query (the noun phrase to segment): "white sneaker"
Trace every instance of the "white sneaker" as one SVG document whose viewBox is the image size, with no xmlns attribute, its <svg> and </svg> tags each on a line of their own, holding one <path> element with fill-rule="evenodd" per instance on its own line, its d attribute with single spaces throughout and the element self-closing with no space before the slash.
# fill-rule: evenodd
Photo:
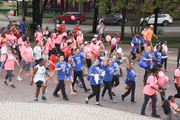
<svg viewBox="0 0 180 120">
<path fill-rule="evenodd" d="M 18 81 L 22 81 L 22 79 L 19 75 L 17 78 Z"/>
</svg>

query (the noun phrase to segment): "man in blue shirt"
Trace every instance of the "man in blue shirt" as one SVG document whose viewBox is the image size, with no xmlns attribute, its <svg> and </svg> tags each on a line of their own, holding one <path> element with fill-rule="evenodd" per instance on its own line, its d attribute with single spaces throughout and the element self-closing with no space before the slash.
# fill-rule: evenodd
<svg viewBox="0 0 180 120">
<path fill-rule="evenodd" d="M 138 60 L 139 62 L 140 57 L 139 53 L 140 55 L 140 53 L 139 49 L 140 45 L 141 42 L 140 37 L 138 33 L 136 33 L 131 42 L 131 47 L 133 47 L 136 42 L 137 44 L 136 51 Z"/>
<path fill-rule="evenodd" d="M 74 71 L 74 79 L 72 84 L 73 90 L 73 92 L 77 92 L 74 88 L 74 86 L 77 78 L 78 76 L 82 84 L 85 91 L 86 92 L 87 92 L 91 89 L 87 89 L 83 78 L 82 65 L 81 58 L 84 58 L 84 56 L 82 56 L 78 53 L 80 53 L 80 50 L 78 49 L 76 49 L 76 53 L 77 54 L 73 55 L 72 59 L 73 58 L 75 64 Z"/>
<path fill-rule="evenodd" d="M 20 22 L 20 29 L 22 32 L 23 33 L 27 32 L 26 31 L 26 26 L 25 19 L 22 19 L 24 20 Z"/>
<path fill-rule="evenodd" d="M 59 97 L 59 95 L 57 94 L 60 89 L 61 89 L 61 91 L 63 95 L 63 99 L 65 100 L 69 100 L 66 94 L 65 89 L 65 84 L 64 83 L 66 71 L 66 63 L 64 61 L 64 56 L 60 56 L 59 61 L 56 65 L 55 67 L 55 71 L 57 71 L 57 78 L 59 82 L 53 94 L 55 97 Z"/>
</svg>

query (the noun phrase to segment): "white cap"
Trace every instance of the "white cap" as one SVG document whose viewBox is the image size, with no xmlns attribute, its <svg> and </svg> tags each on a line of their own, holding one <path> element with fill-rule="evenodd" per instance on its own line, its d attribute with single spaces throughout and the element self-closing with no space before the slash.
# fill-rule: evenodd
<svg viewBox="0 0 180 120">
<path fill-rule="evenodd" d="M 56 27 L 59 27 L 59 24 L 56 24 Z"/>
<path fill-rule="evenodd" d="M 65 23 L 65 21 L 62 21 L 62 23 Z"/>
<path fill-rule="evenodd" d="M 93 37 L 92 41 L 96 41 L 98 39 L 94 38 Z"/>
<path fill-rule="evenodd" d="M 97 38 L 99 36 L 96 34 L 95 33 L 94 38 Z"/>
</svg>

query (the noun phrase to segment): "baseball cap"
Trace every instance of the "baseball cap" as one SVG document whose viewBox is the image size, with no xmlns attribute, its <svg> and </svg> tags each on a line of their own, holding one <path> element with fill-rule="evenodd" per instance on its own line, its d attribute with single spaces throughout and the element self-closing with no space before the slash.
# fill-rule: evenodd
<svg viewBox="0 0 180 120">
<path fill-rule="evenodd" d="M 93 38 L 92 41 L 96 41 L 96 38 Z"/>
<path fill-rule="evenodd" d="M 96 34 L 95 33 L 94 38 L 97 38 L 99 36 Z"/>
<path fill-rule="evenodd" d="M 163 41 L 163 43 L 167 44 L 167 41 Z"/>
<path fill-rule="evenodd" d="M 30 42 L 29 41 L 25 41 L 25 44 L 29 44 Z"/>
<path fill-rule="evenodd" d="M 47 27 L 46 25 L 46 29 L 49 29 L 48 25 Z"/>
<path fill-rule="evenodd" d="M 155 26 L 151 25 L 149 26 L 153 28 Z"/>
<path fill-rule="evenodd" d="M 5 43 L 10 46 L 13 45 L 8 41 Z"/>
<path fill-rule="evenodd" d="M 116 32 L 115 35 L 119 35 L 119 32 Z"/>
<path fill-rule="evenodd" d="M 10 47 L 8 47 L 7 50 L 12 50 L 12 48 Z"/>
<path fill-rule="evenodd" d="M 88 41 L 85 41 L 84 44 L 88 44 Z"/>
<path fill-rule="evenodd" d="M 100 53 L 105 51 L 103 50 L 101 50 Z"/>
<path fill-rule="evenodd" d="M 157 44 L 162 42 L 158 40 L 156 42 Z"/>
</svg>

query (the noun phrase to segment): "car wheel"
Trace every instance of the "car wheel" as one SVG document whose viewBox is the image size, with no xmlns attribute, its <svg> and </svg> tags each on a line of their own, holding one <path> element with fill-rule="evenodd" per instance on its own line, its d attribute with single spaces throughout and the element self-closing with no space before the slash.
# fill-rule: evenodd
<svg viewBox="0 0 180 120">
<path fill-rule="evenodd" d="M 80 19 L 76 19 L 75 22 L 81 24 L 81 20 Z"/>
<path fill-rule="evenodd" d="M 123 24 L 121 23 L 123 22 L 119 21 L 118 20 L 117 25 L 121 26 Z"/>
<path fill-rule="evenodd" d="M 56 23 L 59 24 L 61 23 L 61 20 L 60 19 L 56 19 Z"/>
<path fill-rule="evenodd" d="M 169 22 L 167 21 L 165 21 L 161 24 L 164 26 L 168 26 Z"/>
</svg>

